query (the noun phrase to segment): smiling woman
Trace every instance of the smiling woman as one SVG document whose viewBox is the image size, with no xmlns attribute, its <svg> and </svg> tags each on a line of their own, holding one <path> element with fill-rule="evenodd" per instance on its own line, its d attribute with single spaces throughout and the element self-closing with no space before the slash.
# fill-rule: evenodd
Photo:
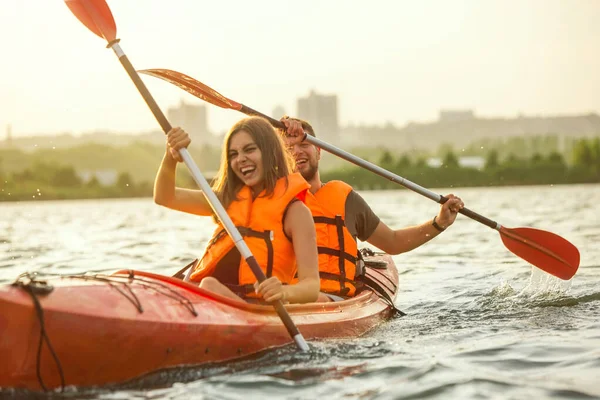
<svg viewBox="0 0 600 400">
<path fill-rule="evenodd" d="M 233 241 L 216 218 L 217 227 L 201 259 L 194 266 L 187 279 L 199 283 L 201 287 L 237 300 L 264 301 L 270 302 L 278 300 L 291 303 L 303 303 L 316 301 L 319 289 L 318 262 L 315 227 L 309 209 L 302 203 L 309 186 L 299 173 L 292 173 L 292 160 L 285 150 L 281 139 L 268 122 L 260 117 L 249 117 L 241 120 L 232 127 L 225 138 L 220 168 L 213 186 L 213 190 L 225 208 L 266 275 L 267 279 L 259 285 L 249 267 L 242 259 Z M 189 135 L 180 128 L 172 128 L 167 135 L 167 149 L 155 181 L 154 198 L 156 203 L 172 209 L 199 215 L 211 216 L 212 210 L 202 191 L 175 187 L 176 166 L 181 160 L 179 150 L 188 146 L 191 142 Z M 297 275 L 298 281 L 292 284 Z"/>
</svg>

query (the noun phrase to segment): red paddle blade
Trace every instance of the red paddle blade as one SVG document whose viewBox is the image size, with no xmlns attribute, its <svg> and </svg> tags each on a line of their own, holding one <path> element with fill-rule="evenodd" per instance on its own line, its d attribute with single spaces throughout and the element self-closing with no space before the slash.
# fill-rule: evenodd
<svg viewBox="0 0 600 400">
<path fill-rule="evenodd" d="M 65 2 L 71 11 L 87 28 L 100 37 L 105 39 L 110 42 L 116 39 L 116 25 L 112 14 L 105 0 L 65 0 Z"/>
<path fill-rule="evenodd" d="M 571 279 L 577 271 L 580 263 L 580 254 L 577 248 L 567 240 L 553 233 L 541 230 L 530 228 L 508 228 L 502 227 L 500 230 L 501 238 L 506 247 L 513 253 L 546 272 L 559 278 L 565 280 Z"/>
<path fill-rule="evenodd" d="M 222 95 L 213 89 L 189 76 L 176 71 L 165 69 L 149 69 L 137 71 L 140 73 L 145 74 L 159 78 L 173 84 L 204 101 L 208 102 L 219 107 L 229 109 L 240 110 L 242 105 Z"/>
</svg>

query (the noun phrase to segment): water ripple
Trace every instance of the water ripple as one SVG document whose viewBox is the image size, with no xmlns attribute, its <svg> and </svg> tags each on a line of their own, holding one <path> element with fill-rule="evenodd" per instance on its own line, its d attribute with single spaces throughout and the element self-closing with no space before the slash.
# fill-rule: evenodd
<svg viewBox="0 0 600 400">
<path fill-rule="evenodd" d="M 409 315 L 382 324 L 361 339 L 310 342 L 311 352 L 300 354 L 291 346 L 275 349 L 238 362 L 165 370 L 117 387 L 88 390 L 69 388 L 63 397 L 77 399 L 252 399 L 256 398 L 401 399 L 520 399 L 527 398 L 586 399 L 599 398 L 600 338 L 599 246 L 600 184 L 525 188 L 463 188 L 459 194 L 471 208 L 507 226 L 529 226 L 552 231 L 574 242 L 581 252 L 581 266 L 575 278 L 567 282 L 550 277 L 505 249 L 496 232 L 461 215 L 449 230 L 415 251 L 393 257 L 399 269 L 401 290 L 396 304 Z M 150 199 L 78 201 L 0 204 L 0 282 L 9 282 L 26 270 L 56 273 L 109 272 L 126 267 L 170 275 L 200 255 L 214 228 L 210 220 L 157 207 Z M 408 191 L 362 193 L 374 210 L 392 229 L 430 221 L 440 207 Z M 0 390 L 0 398 L 35 398 L 30 393 Z M 561 198 L 563 204 L 558 210 L 548 198 Z"/>
</svg>

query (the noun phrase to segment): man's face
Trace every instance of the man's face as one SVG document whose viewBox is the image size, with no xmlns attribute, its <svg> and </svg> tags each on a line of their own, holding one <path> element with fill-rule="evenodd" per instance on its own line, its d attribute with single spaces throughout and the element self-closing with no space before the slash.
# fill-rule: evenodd
<svg viewBox="0 0 600 400">
<path fill-rule="evenodd" d="M 305 180 L 309 181 L 313 179 L 318 170 L 318 165 L 320 158 L 320 149 L 313 145 L 305 141 L 294 144 L 292 140 L 286 139 L 286 144 L 296 163 L 296 171 L 301 173 Z"/>
</svg>

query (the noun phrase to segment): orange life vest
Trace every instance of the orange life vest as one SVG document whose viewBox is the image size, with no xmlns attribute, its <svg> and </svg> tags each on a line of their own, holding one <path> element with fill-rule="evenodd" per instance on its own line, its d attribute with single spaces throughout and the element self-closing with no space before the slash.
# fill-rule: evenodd
<svg viewBox="0 0 600 400">
<path fill-rule="evenodd" d="M 315 224 L 319 257 L 320 291 L 343 296 L 353 296 L 356 292 L 356 267 L 358 252 L 356 241 L 345 226 L 345 204 L 352 187 L 341 181 L 330 181 L 324 185 L 314 194 L 307 192 L 305 203 L 311 211 Z"/>
<path fill-rule="evenodd" d="M 285 236 L 283 224 L 284 213 L 291 201 L 295 198 L 304 199 L 304 195 L 310 186 L 298 172 L 277 180 L 273 195 L 264 197 L 264 192 L 253 200 L 250 187 L 245 186 L 238 192 L 237 199 L 228 206 L 227 211 L 233 222 L 238 228 L 249 248 L 267 277 L 276 276 L 284 283 L 291 283 L 296 273 L 296 259 L 292 244 L 289 239 Z M 219 262 L 235 245 L 220 223 L 208 244 L 202 259 L 198 262 L 189 279 L 198 282 L 212 274 Z M 257 280 L 245 260 L 241 258 L 238 277 L 240 286 L 250 286 Z"/>
</svg>

